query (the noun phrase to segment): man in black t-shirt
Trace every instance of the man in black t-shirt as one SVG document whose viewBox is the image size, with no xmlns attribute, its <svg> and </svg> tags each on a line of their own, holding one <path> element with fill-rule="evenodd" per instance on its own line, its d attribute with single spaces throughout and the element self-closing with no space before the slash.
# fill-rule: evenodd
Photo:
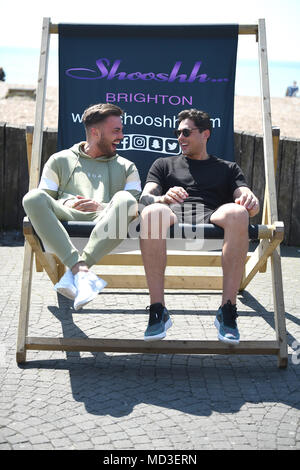
<svg viewBox="0 0 300 470">
<path fill-rule="evenodd" d="M 155 161 L 149 171 L 144 189 L 140 201 L 145 207 L 141 214 L 141 233 L 140 244 L 150 296 L 150 309 L 149 322 L 143 338 L 147 341 L 165 338 L 167 329 L 173 324 L 164 303 L 164 276 L 166 265 L 166 235 L 170 226 L 179 222 L 191 224 L 212 223 L 224 228 L 224 241 L 222 253 L 223 283 L 222 303 L 216 315 L 215 324 L 218 331 L 218 337 L 221 341 L 232 344 L 239 344 L 239 332 L 237 326 L 236 298 L 242 276 L 248 248 L 248 230 L 249 218 L 257 214 L 259 210 L 259 202 L 247 185 L 242 172 L 238 165 L 207 154 L 207 142 L 210 137 L 212 128 L 209 115 L 202 111 L 192 109 L 180 112 L 178 116 L 179 128 L 175 132 L 182 150 L 182 154 L 174 157 L 161 158 Z"/>
</svg>

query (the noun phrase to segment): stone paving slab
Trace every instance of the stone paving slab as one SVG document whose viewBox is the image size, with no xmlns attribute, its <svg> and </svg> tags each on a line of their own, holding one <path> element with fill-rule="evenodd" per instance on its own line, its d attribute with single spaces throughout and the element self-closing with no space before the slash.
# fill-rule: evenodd
<svg viewBox="0 0 300 470">
<path fill-rule="evenodd" d="M 300 273 L 300 248 L 282 247 L 282 259 L 289 352 L 289 364 L 287 370 L 278 369 L 276 356 L 185 355 L 28 351 L 26 364 L 18 367 L 15 360 L 15 351 L 24 245 L 14 233 L 6 233 L 0 239 L 0 449 L 64 450 L 69 449 L 141 450 L 258 449 L 300 449 L 300 329 L 299 287 Z M 150 301 L 146 290 L 121 290 L 105 289 L 101 295 L 79 313 L 73 311 L 71 302 L 55 294 L 45 273 L 35 273 L 33 283 L 29 334 L 33 336 L 129 337 L 142 338 L 147 322 L 146 306 Z M 181 292 L 167 291 L 166 302 L 175 324 L 169 332 L 168 338 L 217 339 L 213 322 L 222 294 L 196 291 Z M 270 268 L 265 275 L 259 274 L 238 298 L 239 324 L 242 339 L 274 339 L 273 303 Z"/>
</svg>

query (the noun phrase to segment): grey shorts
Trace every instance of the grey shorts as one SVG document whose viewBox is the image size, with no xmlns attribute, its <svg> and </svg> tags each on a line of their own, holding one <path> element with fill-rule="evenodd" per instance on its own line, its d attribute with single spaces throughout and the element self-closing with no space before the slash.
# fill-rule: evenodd
<svg viewBox="0 0 300 470">
<path fill-rule="evenodd" d="M 210 216 L 214 213 L 216 209 L 211 209 L 202 204 L 198 203 L 188 203 L 186 204 L 174 204 L 170 205 L 170 208 L 177 218 L 179 223 L 184 223 L 194 225 L 202 224 L 206 224 L 210 223 Z"/>
</svg>

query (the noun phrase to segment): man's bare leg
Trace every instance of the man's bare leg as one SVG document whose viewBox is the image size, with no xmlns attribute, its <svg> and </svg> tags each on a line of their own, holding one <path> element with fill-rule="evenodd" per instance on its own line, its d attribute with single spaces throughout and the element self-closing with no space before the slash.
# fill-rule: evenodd
<svg viewBox="0 0 300 470">
<path fill-rule="evenodd" d="M 144 336 L 144 341 L 153 341 L 163 339 L 166 335 L 166 331 L 172 326 L 172 322 L 169 313 L 165 307 L 164 296 L 164 279 L 167 255 L 166 254 L 166 236 L 168 228 L 178 220 L 168 206 L 157 203 L 146 207 L 143 211 L 141 217 L 141 231 L 140 244 L 145 271 L 149 290 L 150 298 L 149 320 Z"/>
<path fill-rule="evenodd" d="M 222 206 L 211 215 L 211 222 L 223 228 L 224 230 L 224 241 L 222 253 L 223 283 L 223 290 L 222 305 L 230 300 L 232 304 L 236 304 L 236 299 L 243 273 L 249 245 L 248 232 L 249 217 L 246 209 L 238 204 L 230 203 Z"/>
<path fill-rule="evenodd" d="M 211 222 L 221 226 L 224 230 L 224 240 L 222 256 L 223 280 L 223 294 L 221 307 L 218 309 L 214 323 L 218 331 L 218 338 L 222 341 L 233 345 L 239 343 L 240 337 L 236 321 L 237 316 L 236 299 L 242 276 L 248 248 L 248 229 L 249 217 L 246 208 L 237 204 L 231 203 L 221 206 L 211 217 Z"/>
<path fill-rule="evenodd" d="M 153 204 L 146 207 L 141 214 L 141 231 L 140 244 L 143 262 L 148 285 L 151 304 L 160 303 L 165 306 L 164 297 L 164 278 L 167 258 L 166 251 L 166 236 L 168 228 L 172 225 L 177 222 L 176 216 L 167 205 L 159 204 Z"/>
</svg>

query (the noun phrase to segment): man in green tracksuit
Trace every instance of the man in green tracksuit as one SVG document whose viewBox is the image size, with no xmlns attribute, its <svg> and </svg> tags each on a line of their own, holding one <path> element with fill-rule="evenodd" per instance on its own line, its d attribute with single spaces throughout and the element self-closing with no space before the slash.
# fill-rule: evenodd
<svg viewBox="0 0 300 470">
<path fill-rule="evenodd" d="M 137 201 L 141 192 L 141 184 L 137 169 L 134 164 L 116 153 L 117 146 L 123 138 L 122 109 L 112 104 L 98 104 L 88 108 L 82 116 L 86 132 L 86 141 L 76 144 L 69 149 L 61 151 L 51 156 L 44 167 L 39 187 L 28 192 L 23 199 L 23 206 L 35 230 L 43 242 L 68 268 L 65 274 L 54 287 L 56 291 L 74 300 L 74 308 L 77 310 L 96 297 L 107 284 L 88 269 L 119 244 L 122 238 L 126 238 L 128 225 L 135 217 L 137 212 Z M 96 223 L 82 254 L 77 251 L 60 221 L 92 221 Z"/>
</svg>

